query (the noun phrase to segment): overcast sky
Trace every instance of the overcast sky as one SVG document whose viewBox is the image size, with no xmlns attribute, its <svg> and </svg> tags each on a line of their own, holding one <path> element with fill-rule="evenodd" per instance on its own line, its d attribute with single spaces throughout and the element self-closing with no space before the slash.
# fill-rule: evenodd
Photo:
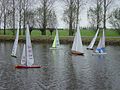
<svg viewBox="0 0 120 90">
<path fill-rule="evenodd" d="M 61 0 L 58 0 L 55 4 L 55 8 L 58 19 L 58 27 L 68 27 L 64 22 L 62 19 L 63 15 L 63 11 L 64 3 L 63 4 Z M 90 2 L 92 1 L 89 0 L 90 1 L 86 4 L 88 5 L 85 5 L 85 6 L 80 13 L 80 26 L 83 27 L 88 27 L 89 25 L 89 23 L 87 17 L 87 11 L 89 7 L 90 5 L 91 7 L 91 3 Z M 113 8 L 109 8 L 112 10 L 117 7 L 120 7 L 120 0 L 113 0 L 114 2 L 114 4 L 110 6 Z M 107 27 L 111 27 L 112 26 L 108 23 L 107 22 Z M 109 13 L 110 13 L 110 12 L 109 11 Z M 87 1 L 88 1 L 88 0 L 87 0 Z"/>
<path fill-rule="evenodd" d="M 63 10 L 64 4 L 62 1 L 58 1 L 56 2 L 54 7 L 58 18 L 57 17 L 58 23 L 58 28 L 62 28 L 63 27 L 67 28 L 68 26 L 63 20 L 63 16 L 64 8 Z M 85 9 L 81 12 L 82 14 L 80 16 L 81 22 L 80 20 L 80 25 L 83 26 L 83 27 L 88 25 L 88 24 L 87 20 L 88 22 L 87 17 L 87 13 L 86 15 L 87 11 L 87 8 L 83 8 Z"/>
</svg>

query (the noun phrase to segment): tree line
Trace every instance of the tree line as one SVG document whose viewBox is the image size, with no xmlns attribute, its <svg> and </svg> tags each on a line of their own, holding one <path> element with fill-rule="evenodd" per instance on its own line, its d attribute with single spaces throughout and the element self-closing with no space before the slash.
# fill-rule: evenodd
<svg viewBox="0 0 120 90">
<path fill-rule="evenodd" d="M 42 35 L 46 35 L 46 30 L 49 29 L 52 35 L 53 29 L 54 31 L 57 27 L 57 22 L 58 24 L 57 18 L 58 16 L 57 16 L 55 11 L 56 7 L 54 7 L 55 3 L 58 2 L 62 2 L 64 4 L 63 11 L 64 9 L 63 17 L 63 21 L 67 24 L 68 24 L 69 31 L 69 35 L 73 35 L 77 27 L 77 25 L 80 20 L 80 14 L 85 14 L 81 12 L 83 11 L 82 10 L 89 6 L 88 10 L 87 11 L 87 15 L 90 27 L 94 29 L 102 28 L 106 29 L 106 22 L 108 22 L 116 29 L 120 29 L 120 7 L 118 6 L 117 6 L 113 9 L 112 9 L 115 4 L 113 3 L 116 2 L 120 3 L 116 0 L 59 0 L 35 0 L 0 0 L 0 29 L 3 28 L 4 36 L 6 33 L 6 28 L 12 28 L 13 35 L 15 35 L 15 27 L 18 26 L 19 26 L 20 31 L 20 35 L 23 34 L 24 36 L 25 32 L 25 28 L 28 23 L 32 31 L 33 26 L 34 28 L 38 27 L 42 34 Z M 58 3 L 60 4 L 62 3 Z"/>
</svg>

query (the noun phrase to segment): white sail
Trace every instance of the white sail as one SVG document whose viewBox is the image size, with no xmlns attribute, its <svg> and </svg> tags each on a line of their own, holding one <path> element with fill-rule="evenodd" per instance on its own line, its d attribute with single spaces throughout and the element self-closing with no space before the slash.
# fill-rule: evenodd
<svg viewBox="0 0 120 90">
<path fill-rule="evenodd" d="M 77 27 L 77 31 L 75 35 L 74 40 L 72 47 L 72 51 L 75 51 L 83 53 L 83 47 L 80 33 L 79 28 L 80 27 Z"/>
<path fill-rule="evenodd" d="M 19 27 L 17 30 L 16 36 L 12 50 L 12 51 L 11 55 L 14 56 L 16 56 L 17 48 L 18 44 L 19 32 Z"/>
<path fill-rule="evenodd" d="M 31 66 L 34 62 L 33 54 L 31 42 L 29 30 L 29 26 L 27 24 L 26 35 L 26 56 L 27 62 L 27 66 Z"/>
<path fill-rule="evenodd" d="M 72 47 L 72 50 L 75 50 L 76 52 L 77 48 L 77 33 L 76 31 L 75 35 Z"/>
<path fill-rule="evenodd" d="M 21 60 L 21 64 L 24 65 L 26 64 L 26 56 L 25 47 L 25 43 L 24 45 L 22 55 Z"/>
<path fill-rule="evenodd" d="M 56 28 L 56 47 L 59 47 L 60 46 L 59 37 L 58 30 Z"/>
<path fill-rule="evenodd" d="M 103 32 L 102 41 L 102 47 L 106 48 L 105 47 L 105 35 L 104 30 L 103 28 Z"/>
<path fill-rule="evenodd" d="M 95 52 L 100 53 L 105 53 L 105 39 L 104 30 L 103 28 L 103 33 L 102 37 L 101 37 L 98 45 L 95 51 Z"/>
<path fill-rule="evenodd" d="M 98 29 L 94 37 L 91 42 L 87 48 L 88 49 L 93 49 L 94 44 L 98 35 L 99 31 L 99 29 Z"/>
</svg>

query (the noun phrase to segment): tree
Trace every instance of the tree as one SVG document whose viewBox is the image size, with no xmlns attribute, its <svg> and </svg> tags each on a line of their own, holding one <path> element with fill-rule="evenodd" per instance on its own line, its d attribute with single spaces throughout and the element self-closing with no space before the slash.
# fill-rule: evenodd
<svg viewBox="0 0 120 90">
<path fill-rule="evenodd" d="M 1 29 L 2 20 L 3 12 L 3 2 L 4 1 L 0 0 L 0 31 Z M 1 30 L 0 33 L 1 35 Z"/>
<path fill-rule="evenodd" d="M 28 1 L 26 0 L 24 0 L 23 3 L 23 35 L 25 35 L 25 31 L 26 23 L 26 19 L 27 15 L 26 17 L 27 5 Z"/>
<path fill-rule="evenodd" d="M 34 11 L 30 10 L 31 11 L 26 11 L 26 17 L 27 15 L 26 20 L 27 21 L 29 25 L 30 33 L 30 35 L 32 31 L 35 24 L 35 18 Z"/>
<path fill-rule="evenodd" d="M 88 2 L 85 2 L 85 0 L 75 0 L 76 6 L 76 28 L 77 30 L 77 26 L 79 21 L 79 16 L 81 10 L 82 12 L 82 7 Z"/>
<path fill-rule="evenodd" d="M 109 22 L 115 29 L 120 30 L 120 8 L 116 8 L 116 9 L 112 11 L 111 16 L 109 20 Z M 120 32 L 120 31 L 119 30 L 119 32 Z"/>
<path fill-rule="evenodd" d="M 12 16 L 13 20 L 13 35 L 15 35 L 15 0 L 13 0 L 13 7 L 12 5 L 13 9 L 13 18 Z"/>
<path fill-rule="evenodd" d="M 23 11 L 22 6 L 22 0 L 18 0 L 18 7 L 19 5 L 18 9 L 19 17 L 18 16 L 19 20 L 18 23 L 19 21 L 19 26 L 20 36 L 21 34 L 21 28 L 22 24 L 21 26 L 22 22 L 22 9 Z"/>
<path fill-rule="evenodd" d="M 40 6 L 37 10 L 37 19 L 38 17 L 37 21 L 39 24 L 40 29 L 41 28 L 42 35 L 46 35 L 46 31 L 47 27 L 48 26 L 50 22 L 49 22 L 51 15 L 51 14 L 53 15 L 56 15 L 54 14 L 51 13 L 55 13 L 54 12 L 53 8 L 53 4 L 54 4 L 56 0 L 41 0 L 40 2 Z M 53 19 L 53 21 L 51 23 L 55 21 Z M 53 17 L 55 16 L 52 16 Z M 56 20 L 56 19 L 55 18 L 55 20 Z"/>
<path fill-rule="evenodd" d="M 63 0 L 65 4 L 66 7 L 65 8 L 63 16 L 65 16 L 63 18 L 66 23 L 69 24 L 69 35 L 73 35 L 75 27 L 76 29 L 77 27 L 77 25 L 79 21 L 80 10 L 83 5 L 85 4 L 85 0 Z"/>
<path fill-rule="evenodd" d="M 109 17 L 107 19 L 107 15 L 108 7 L 109 9 L 111 5 L 113 1 L 114 0 L 103 0 L 104 3 L 103 4 L 104 9 L 103 10 L 103 16 L 104 14 L 103 21 L 103 28 L 106 29 L 106 21 Z"/>
<path fill-rule="evenodd" d="M 63 18 L 65 22 L 69 24 L 69 34 L 70 36 L 73 35 L 74 31 L 73 33 L 73 26 L 75 29 L 76 15 L 76 9 L 75 0 L 64 0 L 66 8 L 65 6 L 65 8 L 63 16 L 65 16 Z"/>
<path fill-rule="evenodd" d="M 48 27 L 50 28 L 47 28 L 50 32 L 52 36 L 52 32 L 57 29 L 57 15 L 56 17 L 55 11 L 51 11 L 49 14 L 48 23 Z"/>
<path fill-rule="evenodd" d="M 94 7 L 90 7 L 88 11 L 88 18 L 91 25 L 97 29 L 100 28 L 103 16 L 102 18 L 103 15 L 102 10 L 102 2 L 103 4 L 102 0 L 97 0 L 94 2 L 95 6 Z"/>
<path fill-rule="evenodd" d="M 7 6 L 9 6 L 8 3 L 9 5 L 9 0 L 4 0 L 2 1 L 3 11 L 3 17 L 4 21 L 3 19 L 4 23 L 4 35 L 6 35 L 6 21 L 7 15 L 8 11 L 7 13 L 8 9 Z"/>
</svg>

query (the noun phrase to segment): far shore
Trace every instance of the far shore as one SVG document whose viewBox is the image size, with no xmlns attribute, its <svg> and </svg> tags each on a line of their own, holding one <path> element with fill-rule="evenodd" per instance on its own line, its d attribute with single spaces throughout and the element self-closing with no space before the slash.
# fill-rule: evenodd
<svg viewBox="0 0 120 90">
<path fill-rule="evenodd" d="M 52 43 L 54 38 L 55 37 L 47 36 L 41 36 L 37 37 L 31 37 L 31 41 L 34 43 Z M 120 37 L 106 37 L 106 45 L 120 45 Z M 75 36 L 63 36 L 61 37 L 60 38 L 60 43 L 63 44 L 72 44 L 74 37 Z M 15 38 L 15 36 L 2 36 L 4 35 L 0 36 L 0 42 L 14 42 Z M 89 37 L 85 36 L 81 38 L 83 39 L 82 40 L 83 44 L 84 44 L 88 45 L 91 41 L 93 37 Z M 19 37 L 19 42 L 25 42 L 25 37 Z M 99 40 L 99 37 L 98 37 L 95 44 L 98 44 Z"/>
</svg>

